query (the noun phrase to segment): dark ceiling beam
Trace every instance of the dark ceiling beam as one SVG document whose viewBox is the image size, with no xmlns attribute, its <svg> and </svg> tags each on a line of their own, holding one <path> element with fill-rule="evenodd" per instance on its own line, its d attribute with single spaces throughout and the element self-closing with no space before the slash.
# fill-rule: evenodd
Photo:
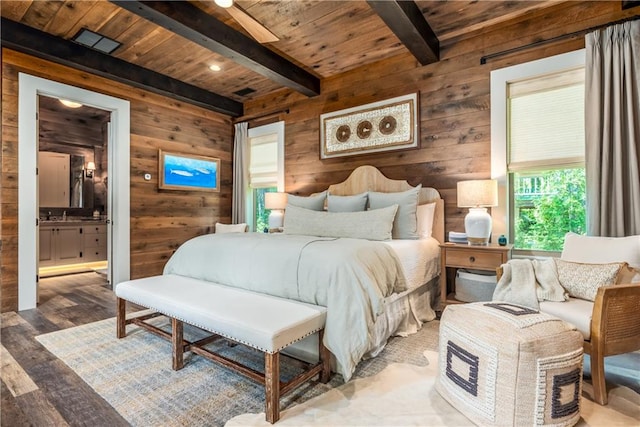
<svg viewBox="0 0 640 427">
<path fill-rule="evenodd" d="M 425 19 L 424 16 L 414 1 L 410 0 L 367 0 L 367 2 L 406 47 L 418 60 L 423 65 L 438 62 L 440 53 L 439 40 Z"/>
<path fill-rule="evenodd" d="M 132 86 L 234 117 L 241 116 L 243 112 L 243 105 L 234 100 L 202 89 L 100 52 L 49 34 L 17 22 L 2 17 L 1 24 L 1 46 L 98 75 L 113 80 L 128 84 Z"/>
<path fill-rule="evenodd" d="M 318 78 L 305 70 L 273 52 L 251 38 L 237 31 L 211 16 L 190 3 L 182 1 L 123 1 L 109 0 L 113 3 L 162 27 L 233 61 L 281 85 L 297 91 L 307 96 L 315 96 L 320 94 L 320 82 Z"/>
</svg>

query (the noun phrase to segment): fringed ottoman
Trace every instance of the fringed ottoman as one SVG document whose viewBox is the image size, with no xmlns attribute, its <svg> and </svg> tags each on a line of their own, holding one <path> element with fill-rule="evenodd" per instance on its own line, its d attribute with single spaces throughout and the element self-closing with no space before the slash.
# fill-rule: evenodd
<svg viewBox="0 0 640 427">
<path fill-rule="evenodd" d="M 571 325 L 555 317 L 527 308 L 503 302 L 480 302 L 471 304 L 449 305 L 443 313 L 440 324 L 439 371 L 436 387 L 441 395 L 474 423 L 481 425 L 508 426 L 535 425 L 574 426 L 580 419 L 580 400 L 582 384 L 583 336 Z"/>
</svg>

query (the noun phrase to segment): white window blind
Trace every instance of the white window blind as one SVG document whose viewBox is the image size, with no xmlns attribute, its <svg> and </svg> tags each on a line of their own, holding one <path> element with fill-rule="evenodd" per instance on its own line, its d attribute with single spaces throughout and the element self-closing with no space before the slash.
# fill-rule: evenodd
<svg viewBox="0 0 640 427">
<path fill-rule="evenodd" d="M 260 188 L 276 186 L 278 182 L 278 135 L 275 133 L 252 138 L 250 140 L 250 166 L 249 170 L 250 186 L 253 188 Z"/>
<path fill-rule="evenodd" d="M 570 167 L 584 164 L 585 134 L 584 127 L 584 67 L 543 77 L 508 84 L 509 116 L 509 137 L 508 172 L 537 169 L 539 167 Z"/>
</svg>

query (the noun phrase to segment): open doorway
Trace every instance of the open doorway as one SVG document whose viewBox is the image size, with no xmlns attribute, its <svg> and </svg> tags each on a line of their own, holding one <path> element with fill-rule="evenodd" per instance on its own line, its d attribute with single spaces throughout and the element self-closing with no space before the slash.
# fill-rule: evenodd
<svg viewBox="0 0 640 427">
<path fill-rule="evenodd" d="M 55 293 L 55 287 L 76 280 L 68 275 L 95 272 L 95 282 L 100 280 L 109 285 L 107 218 L 108 204 L 107 190 L 108 182 L 108 135 L 111 112 L 63 99 L 38 94 L 38 200 L 39 204 L 38 263 L 38 302 L 40 302 L 44 284 L 49 286 L 48 293 Z M 56 276 L 54 281 L 44 279 Z"/>
<path fill-rule="evenodd" d="M 38 102 L 40 96 L 73 101 L 110 112 L 111 124 L 109 125 L 107 149 L 107 199 L 105 203 L 107 234 L 112 237 L 107 242 L 108 270 L 113 284 L 130 279 L 130 245 L 129 241 L 130 225 L 129 221 L 130 213 L 129 203 L 130 183 L 130 106 L 128 101 L 45 79 L 19 73 L 19 98 L 18 137 L 19 141 L 18 182 L 19 203 L 18 208 L 18 231 L 19 239 L 18 262 L 18 310 L 35 309 L 37 297 L 39 222 L 37 164 L 39 147 L 38 140 Z"/>
</svg>

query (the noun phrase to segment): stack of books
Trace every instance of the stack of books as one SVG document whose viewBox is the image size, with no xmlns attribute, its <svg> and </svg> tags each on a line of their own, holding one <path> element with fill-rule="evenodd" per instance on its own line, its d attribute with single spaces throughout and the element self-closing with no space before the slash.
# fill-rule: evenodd
<svg viewBox="0 0 640 427">
<path fill-rule="evenodd" d="M 450 231 L 449 234 L 449 242 L 453 243 L 466 244 L 468 243 L 467 237 L 466 233 L 465 233 Z"/>
</svg>

